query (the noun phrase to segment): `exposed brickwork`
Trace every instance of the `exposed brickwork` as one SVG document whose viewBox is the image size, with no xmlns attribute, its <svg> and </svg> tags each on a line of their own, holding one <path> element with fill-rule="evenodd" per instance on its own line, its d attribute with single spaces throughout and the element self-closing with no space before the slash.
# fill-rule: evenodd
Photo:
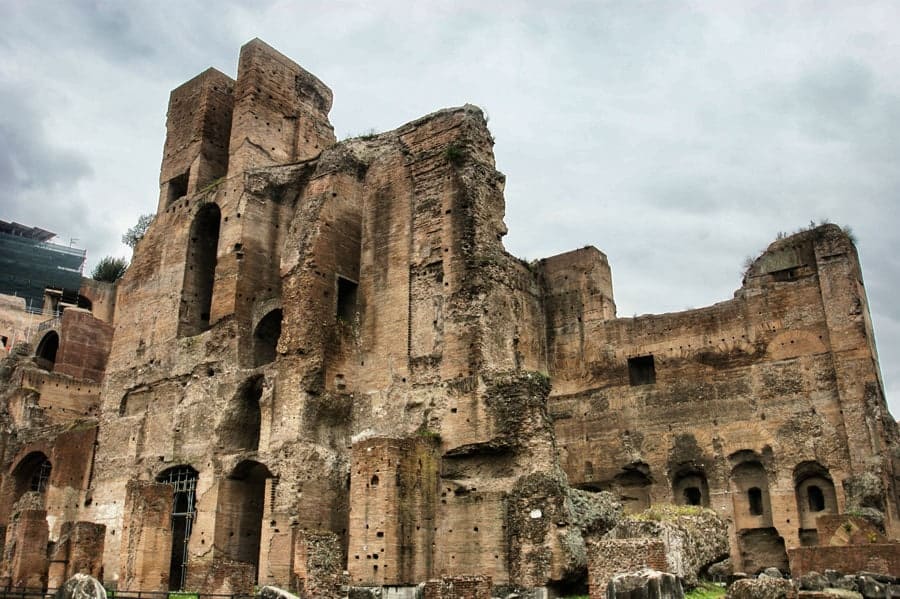
<svg viewBox="0 0 900 599">
<path fill-rule="evenodd" d="M 821 572 L 828 570 L 835 570 L 843 572 L 871 572 L 895 576 L 900 570 L 900 543 L 882 544 L 874 543 L 866 545 L 846 546 L 820 546 L 789 549 L 790 568 L 792 576 L 798 577 L 810 571 Z"/>
<path fill-rule="evenodd" d="M 438 580 L 430 580 L 425 583 L 423 590 L 423 599 L 490 599 L 492 588 L 491 578 L 483 576 L 455 576 L 453 577 L 443 577 Z"/>
<path fill-rule="evenodd" d="M 617 574 L 632 572 L 647 568 L 660 571 L 668 571 L 664 541 L 660 539 L 636 538 L 632 539 L 617 539 L 592 541 L 587 544 L 588 560 L 588 580 L 590 599 L 605 599 L 609 581 Z"/>
</svg>

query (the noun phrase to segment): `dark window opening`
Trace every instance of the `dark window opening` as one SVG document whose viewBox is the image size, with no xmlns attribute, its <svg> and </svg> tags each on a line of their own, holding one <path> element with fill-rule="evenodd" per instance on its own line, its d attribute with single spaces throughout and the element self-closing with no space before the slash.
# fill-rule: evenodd
<svg viewBox="0 0 900 599">
<path fill-rule="evenodd" d="M 91 311 L 92 309 L 92 301 L 88 298 L 82 295 L 78 295 L 77 302 L 77 307 Z"/>
<path fill-rule="evenodd" d="M 357 294 L 358 284 L 345 278 L 337 276 L 337 302 L 336 315 L 338 319 L 349 323 L 354 321 L 356 313 L 357 303 Z"/>
<path fill-rule="evenodd" d="M 44 459 L 35 470 L 30 480 L 29 489 L 33 492 L 44 493 L 49 485 L 49 480 L 52 469 L 52 465 L 48 459 Z"/>
<path fill-rule="evenodd" d="M 173 497 L 173 506 L 171 519 L 172 535 L 172 545 L 170 562 L 169 585 L 169 590 L 180 590 L 184 588 L 188 558 L 188 544 L 196 512 L 195 503 L 195 493 L 198 474 L 194 469 L 188 466 L 178 466 L 165 471 L 157 477 L 158 482 L 171 484 L 174 488 Z"/>
<path fill-rule="evenodd" d="M 190 168 L 186 172 L 169 180 L 168 184 L 167 207 L 177 200 L 187 195 L 188 185 L 190 173 Z"/>
<path fill-rule="evenodd" d="M 192 336 L 209 329 L 213 289 L 217 259 L 221 212 L 217 204 L 209 203 L 200 209 L 191 226 L 190 230 L 182 291 L 179 330 L 179 336 Z"/>
<path fill-rule="evenodd" d="M 377 475 L 373 475 L 370 481 L 370 487 L 373 488 L 377 488 L 379 484 L 379 479 Z"/>
<path fill-rule="evenodd" d="M 654 357 L 650 355 L 631 358 L 628 359 L 628 367 L 630 384 L 633 386 L 651 384 L 655 384 L 655 370 Z"/>
<path fill-rule="evenodd" d="M 698 506 L 702 504 L 702 494 L 699 488 L 695 487 L 686 487 L 683 494 L 684 496 L 685 504 L 688 505 Z"/>
<path fill-rule="evenodd" d="M 750 515 L 758 516 L 763 514 L 763 510 L 762 491 L 757 487 L 752 487 L 747 491 L 749 506 Z"/>
<path fill-rule="evenodd" d="M 789 281 L 795 279 L 798 274 L 798 269 L 794 267 L 777 271 L 771 273 L 773 280 L 779 282 Z"/>
<path fill-rule="evenodd" d="M 0 343 L 2 343 L 2 346 L 5 347 L 7 346 L 8 338 L 5 336 L 0 336 Z"/>
<path fill-rule="evenodd" d="M 282 309 L 277 309 L 270 312 L 264 317 L 259 322 L 254 333 L 253 345 L 254 349 L 254 368 L 269 363 L 275 360 L 277 343 L 281 333 L 282 315 Z"/>
<path fill-rule="evenodd" d="M 823 492 L 821 488 L 812 484 L 807 490 L 809 510 L 813 512 L 819 512 L 825 510 L 825 500 Z"/>
<path fill-rule="evenodd" d="M 59 335 L 54 331 L 50 331 L 40 340 L 36 353 L 36 355 L 42 363 L 41 366 L 51 370 L 55 363 L 59 345 Z"/>
</svg>

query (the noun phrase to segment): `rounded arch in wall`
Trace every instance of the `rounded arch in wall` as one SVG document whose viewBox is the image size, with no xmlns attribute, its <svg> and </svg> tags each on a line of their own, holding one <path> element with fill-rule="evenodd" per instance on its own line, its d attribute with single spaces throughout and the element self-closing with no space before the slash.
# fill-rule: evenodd
<svg viewBox="0 0 900 599">
<path fill-rule="evenodd" d="M 11 471 L 15 486 L 14 497 L 17 502 L 25 492 L 34 492 L 42 495 L 45 494 L 50 485 L 50 479 L 52 472 L 52 463 L 46 454 L 42 451 L 31 451 L 18 461 Z"/>
<path fill-rule="evenodd" d="M 43 335 L 38 343 L 35 351 L 35 355 L 41 365 L 51 371 L 55 364 L 59 348 L 60 340 L 59 333 L 55 330 L 50 330 Z"/>
</svg>

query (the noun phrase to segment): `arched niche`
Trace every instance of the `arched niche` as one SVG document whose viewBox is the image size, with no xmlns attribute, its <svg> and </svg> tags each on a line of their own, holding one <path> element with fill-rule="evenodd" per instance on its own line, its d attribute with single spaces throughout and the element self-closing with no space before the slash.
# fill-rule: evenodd
<svg viewBox="0 0 900 599">
<path fill-rule="evenodd" d="M 283 316 L 282 309 L 278 308 L 271 311 L 264 316 L 255 327 L 253 335 L 253 365 L 256 367 L 275 361 L 277 344 L 281 333 L 282 317 Z"/>
<path fill-rule="evenodd" d="M 649 473 L 649 468 L 645 463 L 632 468 L 627 468 L 615 476 L 613 480 L 613 486 L 617 492 L 624 509 L 628 513 L 637 513 L 649 508 L 651 504 L 650 489 L 652 482 Z"/>
<path fill-rule="evenodd" d="M 737 530 L 772 527 L 772 514 L 767 473 L 760 459 L 755 456 L 743 456 L 732 469 L 730 479 L 734 511 L 735 526 Z"/>
<path fill-rule="evenodd" d="M 43 452 L 36 451 L 25 455 L 13 469 L 12 474 L 14 482 L 14 501 L 18 501 L 26 492 L 38 493 L 44 498 L 50 486 L 50 479 L 52 472 L 52 465 L 49 459 Z"/>
<path fill-rule="evenodd" d="M 35 354 L 39 365 L 44 368 L 52 371 L 56 361 L 60 340 L 58 333 L 52 330 L 46 333 L 41 339 L 38 344 Z"/>
<path fill-rule="evenodd" d="M 170 559 L 169 590 L 183 590 L 187 576 L 188 556 L 188 545 L 196 514 L 196 487 L 199 473 L 189 465 L 180 465 L 166 469 L 156 477 L 157 482 L 167 483 L 173 486 L 173 507 L 171 519 L 172 541 Z"/>
<path fill-rule="evenodd" d="M 198 334 L 209 328 L 213 289 L 217 260 L 217 251 L 219 238 L 221 214 L 219 207 L 214 203 L 206 203 L 197 213 L 190 227 L 181 297 L 178 336 L 190 336 Z"/>
<path fill-rule="evenodd" d="M 709 507 L 709 490 L 707 478 L 704 472 L 697 468 L 687 468 L 679 471 L 673 478 L 673 493 L 674 503 L 678 505 L 691 505 Z"/>
<path fill-rule="evenodd" d="M 838 513 L 837 499 L 834 485 L 828 469 L 814 461 L 806 461 L 797 465 L 794 470 L 795 494 L 798 512 L 801 541 L 807 540 L 808 544 L 817 539 L 817 525 L 816 521 L 819 516 Z"/>
</svg>

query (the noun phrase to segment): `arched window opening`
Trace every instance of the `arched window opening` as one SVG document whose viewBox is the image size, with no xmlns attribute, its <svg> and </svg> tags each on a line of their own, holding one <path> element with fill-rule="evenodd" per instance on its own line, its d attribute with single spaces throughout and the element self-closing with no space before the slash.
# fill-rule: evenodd
<svg viewBox="0 0 900 599">
<path fill-rule="evenodd" d="M 57 354 L 59 346 L 59 337 L 56 331 L 50 331 L 45 334 L 39 343 L 36 352 L 36 356 L 40 365 L 47 370 L 51 370 L 55 364 Z"/>
<path fill-rule="evenodd" d="M 213 288 L 216 266 L 221 214 L 218 205 L 209 202 L 199 210 L 190 228 L 181 301 L 179 324 L 179 336 L 190 336 L 198 334 L 209 328 Z"/>
<path fill-rule="evenodd" d="M 15 486 L 14 496 L 16 501 L 26 492 L 31 492 L 45 495 L 50 485 L 50 479 L 52 471 L 52 466 L 50 461 L 44 453 L 38 451 L 29 454 L 22 459 L 13 471 Z"/>
<path fill-rule="evenodd" d="M 371 478 L 370 483 L 370 487 L 373 488 L 377 488 L 379 485 L 379 479 L 377 475 L 373 475 Z"/>
<path fill-rule="evenodd" d="M 180 590 L 184 588 L 187 573 L 188 553 L 188 544 L 196 512 L 195 497 L 198 472 L 189 466 L 178 466 L 166 470 L 157 477 L 157 481 L 170 484 L 174 487 L 173 494 L 173 506 L 171 519 L 172 539 L 169 580 L 169 590 Z"/>
<path fill-rule="evenodd" d="M 822 489 L 817 486 L 812 485 L 807 488 L 809 510 L 813 512 L 822 512 L 825 508 L 825 501 Z"/>
<path fill-rule="evenodd" d="M 281 309 L 275 309 L 270 312 L 259 321 L 254 332 L 253 339 L 254 368 L 269 363 L 275 360 L 277 343 L 281 333 L 282 318 L 283 314 Z"/>
<path fill-rule="evenodd" d="M 756 487 L 748 488 L 747 495 L 750 514 L 756 516 L 763 515 L 763 507 L 762 492 L 760 488 Z"/>
<path fill-rule="evenodd" d="M 684 489 L 684 499 L 686 505 L 697 506 L 701 505 L 702 499 L 702 495 L 700 489 L 696 487 L 688 487 Z"/>
</svg>

